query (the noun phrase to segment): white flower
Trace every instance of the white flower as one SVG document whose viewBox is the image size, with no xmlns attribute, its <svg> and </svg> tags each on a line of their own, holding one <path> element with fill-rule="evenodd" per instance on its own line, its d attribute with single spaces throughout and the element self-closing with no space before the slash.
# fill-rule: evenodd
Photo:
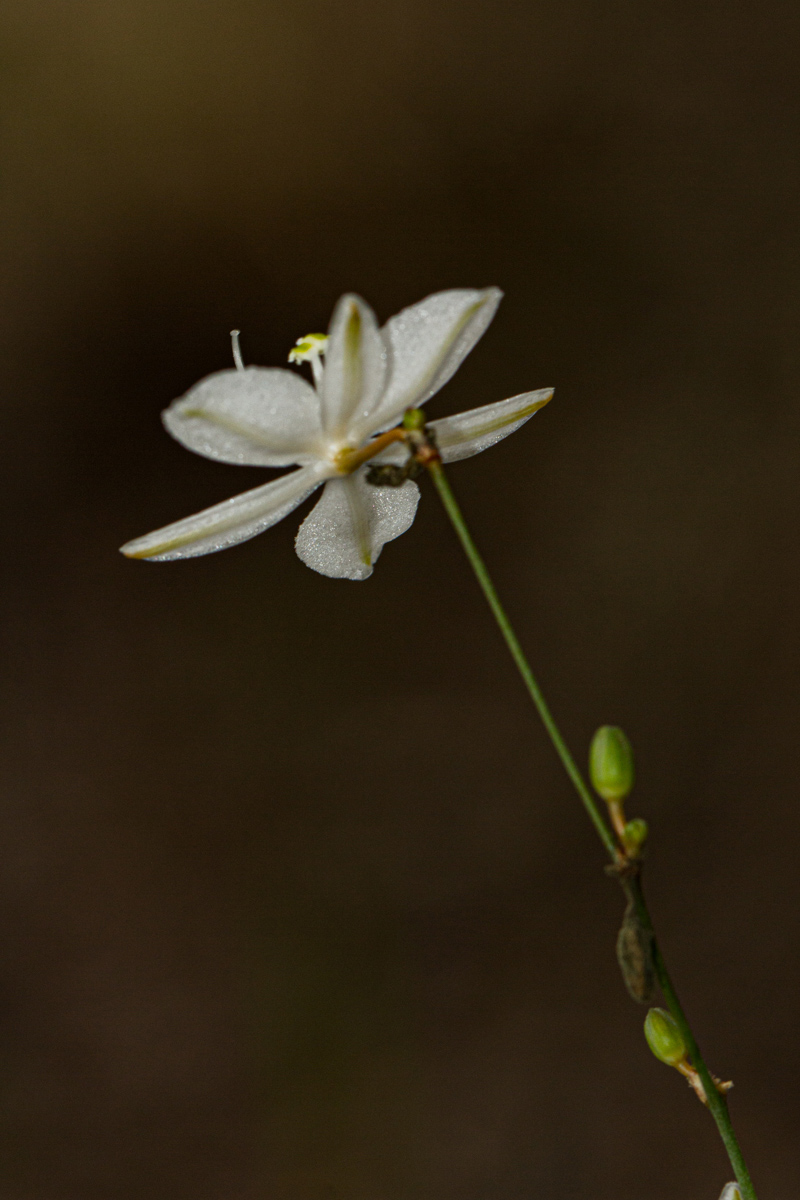
<svg viewBox="0 0 800 1200">
<path fill-rule="evenodd" d="M 299 469 L 122 546 L 127 557 L 166 561 L 214 552 L 248 539 L 277 523 L 324 483 L 323 495 L 301 526 L 295 542 L 298 555 L 308 566 L 332 578 L 366 579 L 385 544 L 407 530 L 414 519 L 420 492 L 410 479 L 395 487 L 379 487 L 366 482 L 367 461 L 403 463 L 409 455 L 399 430 L 391 431 L 408 408 L 422 405 L 447 382 L 491 322 L 502 295 L 497 287 L 483 290 L 458 289 L 437 293 L 397 314 L 380 330 L 373 312 L 358 296 L 346 295 L 336 304 L 328 334 L 300 338 L 289 360 L 311 362 L 315 387 L 290 369 L 243 367 L 237 351 L 237 369 L 220 371 L 203 379 L 162 414 L 167 430 L 189 450 L 223 462 L 270 467 L 298 465 Z M 444 463 L 477 454 L 517 429 L 551 398 L 552 389 L 541 389 L 430 423 Z"/>
<path fill-rule="evenodd" d="M 724 1187 L 719 1199 L 720 1200 L 741 1200 L 741 1193 L 736 1183 L 731 1182 Z"/>
</svg>

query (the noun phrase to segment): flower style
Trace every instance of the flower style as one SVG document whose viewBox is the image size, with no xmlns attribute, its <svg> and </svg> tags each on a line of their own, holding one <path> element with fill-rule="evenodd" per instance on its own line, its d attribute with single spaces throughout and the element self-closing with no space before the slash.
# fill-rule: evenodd
<svg viewBox="0 0 800 1200">
<path fill-rule="evenodd" d="M 297 465 L 299 469 L 124 545 L 121 552 L 131 558 L 166 561 L 211 553 L 246 540 L 279 522 L 324 483 L 323 495 L 300 527 L 296 540 L 297 555 L 311 568 L 330 577 L 360 580 L 369 576 L 384 544 L 408 530 L 415 516 L 420 491 L 410 478 L 391 488 L 368 483 L 366 463 L 401 464 L 409 457 L 398 423 L 407 409 L 422 405 L 447 382 L 491 322 L 502 295 L 498 288 L 460 289 L 437 293 L 395 315 L 381 330 L 370 307 L 356 295 L 344 295 L 335 306 L 327 338 L 316 333 L 298 341 L 289 361 L 311 363 L 315 387 L 290 369 L 243 366 L 235 345 L 236 368 L 206 376 L 162 414 L 167 431 L 188 449 L 221 462 L 270 467 Z M 444 463 L 475 455 L 515 431 L 552 397 L 552 389 L 541 389 L 429 423 Z"/>
</svg>

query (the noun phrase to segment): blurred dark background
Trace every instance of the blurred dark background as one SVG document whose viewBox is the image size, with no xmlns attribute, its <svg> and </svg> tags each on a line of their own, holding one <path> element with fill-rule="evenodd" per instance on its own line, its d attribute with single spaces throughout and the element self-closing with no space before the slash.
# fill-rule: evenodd
<svg viewBox="0 0 800 1200">
<path fill-rule="evenodd" d="M 297 336 L 323 327 L 340 292 L 359 290 L 384 318 L 438 288 L 500 284 L 507 296 L 490 331 L 430 410 L 437 416 L 550 384 L 557 399 L 522 432 L 451 476 L 562 726 L 582 760 L 597 724 L 623 724 L 639 753 L 634 813 L 651 821 L 648 889 L 665 948 L 713 1070 L 734 1081 L 733 1114 L 763 1199 L 798 1195 L 798 939 L 799 379 L 797 4 L 657 0 L 460 0 L 32 0 L 3 8 L 0 29 L 0 190 L 3 560 L 0 1088 L 3 1200 L 714 1200 L 730 1172 L 711 1122 L 677 1076 L 651 1058 L 613 960 L 622 896 L 602 872 L 603 854 L 538 725 L 433 496 L 426 493 L 413 530 L 387 548 L 369 583 L 332 582 L 305 569 L 291 548 L 302 511 L 260 538 L 216 556 L 162 567 L 125 561 L 120 543 L 263 481 L 260 471 L 216 465 L 187 453 L 161 430 L 159 411 L 205 373 L 230 365 L 229 329 L 240 326 L 248 360 L 280 365 Z"/>
</svg>

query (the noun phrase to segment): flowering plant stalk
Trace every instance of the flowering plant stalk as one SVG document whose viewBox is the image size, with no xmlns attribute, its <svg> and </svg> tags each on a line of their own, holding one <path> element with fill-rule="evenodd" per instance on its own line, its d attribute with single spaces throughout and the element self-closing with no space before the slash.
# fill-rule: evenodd
<svg viewBox="0 0 800 1200">
<path fill-rule="evenodd" d="M 358 295 L 344 295 L 336 306 L 327 332 L 298 339 L 288 361 L 310 367 L 314 385 L 286 368 L 245 367 L 235 330 L 233 336 L 234 367 L 205 377 L 162 414 L 167 431 L 187 448 L 216 461 L 266 467 L 296 466 L 289 473 L 123 545 L 122 552 L 131 558 L 165 562 L 216 552 L 254 537 L 284 518 L 320 487 L 323 494 L 300 527 L 294 546 L 304 564 L 331 578 L 367 580 L 385 544 L 404 533 L 414 520 L 420 492 L 414 480 L 427 471 L 443 504 L 541 720 L 611 861 L 605 870 L 620 882 L 627 904 L 616 948 L 625 984 L 635 1000 L 649 1004 L 657 981 L 669 1010 L 649 1009 L 644 1033 L 655 1056 L 681 1072 L 713 1116 L 738 1182 L 727 1185 L 720 1200 L 757 1200 L 733 1127 L 724 1095 L 731 1085 L 715 1078 L 706 1066 L 676 993 L 657 940 L 641 886 L 641 850 L 648 832 L 643 819 L 626 820 L 623 804 L 633 782 L 632 755 L 623 731 L 607 726 L 598 730 L 590 752 L 591 783 L 608 806 L 607 820 L 560 733 L 451 490 L 443 465 L 480 453 L 521 428 L 553 396 L 550 387 L 528 392 L 429 423 L 422 407 L 448 381 L 491 322 L 502 295 L 498 288 L 445 290 L 401 311 L 380 328 L 372 310 Z"/>
<path fill-rule="evenodd" d="M 627 966 L 621 961 L 626 982 L 636 998 L 637 973 L 652 967 L 678 1035 L 678 1051 L 675 1062 L 661 1055 L 651 1041 L 651 1047 L 661 1060 L 684 1070 L 702 1102 L 707 1105 L 715 1122 L 735 1175 L 742 1200 L 756 1200 L 755 1190 L 732 1124 L 725 1094 L 729 1087 L 712 1076 L 703 1058 L 673 984 L 657 939 L 641 885 L 641 863 L 637 846 L 628 845 L 622 824 L 615 836 L 602 814 L 555 721 L 466 523 L 439 457 L 428 438 L 422 444 L 423 461 L 519 672 L 550 739 L 611 861 L 606 870 L 619 879 L 629 904 L 630 921 L 644 950 L 642 963 Z M 424 413 L 407 414 L 407 421 L 424 429 Z"/>
</svg>

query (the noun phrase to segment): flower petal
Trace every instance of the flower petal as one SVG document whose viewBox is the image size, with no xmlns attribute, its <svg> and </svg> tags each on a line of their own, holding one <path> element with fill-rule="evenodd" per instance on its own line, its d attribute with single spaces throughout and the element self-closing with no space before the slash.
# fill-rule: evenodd
<svg viewBox="0 0 800 1200">
<path fill-rule="evenodd" d="M 553 394 L 553 389 L 545 388 L 486 405 L 460 414 L 430 422 L 428 426 L 433 434 L 444 463 L 453 462 L 476 454 L 495 444 L 517 430 L 537 411 L 549 402 Z"/>
<path fill-rule="evenodd" d="M 294 509 L 325 480 L 325 472 L 320 466 L 302 468 L 151 533 L 121 546 L 121 552 L 131 558 L 165 561 L 208 554 L 249 539 L 275 524 Z"/>
<path fill-rule="evenodd" d="M 419 490 L 413 482 L 408 481 L 398 488 L 380 488 L 367 484 L 363 469 L 348 477 L 329 480 L 319 501 L 300 527 L 295 544 L 298 555 L 307 566 L 329 577 L 362 580 L 370 576 L 384 544 L 405 532 L 413 522 L 419 498 Z"/>
<path fill-rule="evenodd" d="M 313 388 L 300 376 L 286 369 L 250 367 L 243 370 L 225 370 L 205 377 L 161 414 L 167 430 L 188 449 L 215 460 L 246 465 L 279 466 L 314 461 L 313 447 L 319 442 L 321 430 L 319 400 Z"/>
<path fill-rule="evenodd" d="M 456 289 L 437 293 L 402 311 L 388 321 L 382 332 L 390 352 L 390 370 L 388 383 L 369 432 L 391 425 L 408 407 L 422 404 L 448 381 L 489 325 L 503 296 L 499 288 L 493 287 L 486 289 Z"/>
<path fill-rule="evenodd" d="M 337 304 L 330 323 L 324 373 L 321 386 L 322 422 L 326 433 L 341 438 L 349 438 L 352 423 L 364 421 L 380 399 L 385 382 L 388 354 L 373 311 L 359 296 L 345 294 Z"/>
</svg>

